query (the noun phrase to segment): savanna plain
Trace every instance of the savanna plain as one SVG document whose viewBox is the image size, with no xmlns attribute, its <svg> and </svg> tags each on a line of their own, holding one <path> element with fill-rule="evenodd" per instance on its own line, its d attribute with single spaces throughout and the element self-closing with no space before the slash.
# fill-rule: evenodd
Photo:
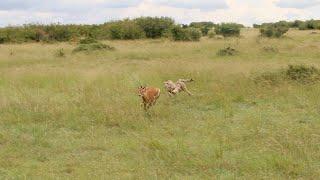
<svg viewBox="0 0 320 180">
<path fill-rule="evenodd" d="M 264 78 L 263 74 L 276 72 L 286 69 L 290 65 L 298 65 L 302 64 L 320 68 L 320 32 L 291 30 L 281 39 L 260 38 L 258 30 L 242 29 L 241 38 L 214 39 L 202 38 L 200 42 L 173 42 L 165 39 L 126 41 L 103 41 L 116 49 L 112 51 L 100 51 L 72 53 L 77 44 L 70 43 L 55 43 L 51 44 L 33 43 L 0 45 L 0 179 L 171 179 L 318 179 L 320 175 L 320 83 L 302 83 L 272 78 Z M 141 84 L 161 88 L 162 93 L 156 105 L 146 112 L 140 107 L 141 100 L 137 93 L 137 89 Z M 169 79 L 176 80 L 180 78 L 194 78 L 194 82 L 187 84 L 194 97 L 183 93 L 171 98 L 165 93 L 163 82 Z M 230 46 L 238 51 L 234 56 L 220 56 L 216 53 L 221 49 Z M 64 57 L 58 57 L 55 53 L 63 48 Z"/>
</svg>

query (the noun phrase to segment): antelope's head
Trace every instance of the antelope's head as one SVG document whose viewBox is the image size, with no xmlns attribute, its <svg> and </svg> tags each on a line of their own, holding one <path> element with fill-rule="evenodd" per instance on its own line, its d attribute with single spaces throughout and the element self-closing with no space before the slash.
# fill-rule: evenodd
<svg viewBox="0 0 320 180">
<path fill-rule="evenodd" d="M 140 86 L 138 89 L 138 96 L 142 97 L 146 91 L 146 87 L 144 86 Z"/>
</svg>

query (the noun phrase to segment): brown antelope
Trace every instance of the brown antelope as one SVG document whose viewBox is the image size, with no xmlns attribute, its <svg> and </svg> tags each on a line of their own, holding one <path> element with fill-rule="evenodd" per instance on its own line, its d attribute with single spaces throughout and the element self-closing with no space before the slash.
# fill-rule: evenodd
<svg viewBox="0 0 320 180">
<path fill-rule="evenodd" d="M 170 97 L 171 96 L 176 95 L 178 93 L 182 91 L 184 91 L 191 96 L 193 94 L 187 89 L 186 82 L 191 82 L 195 80 L 191 79 L 179 79 L 175 84 L 173 81 L 169 80 L 165 82 L 164 83 L 166 89 Z"/>
<path fill-rule="evenodd" d="M 155 105 L 156 102 L 160 95 L 160 90 L 159 88 L 147 87 L 140 86 L 138 89 L 138 94 L 141 98 L 142 97 L 143 102 L 140 104 L 144 106 L 144 110 L 148 110 L 151 106 Z"/>
</svg>

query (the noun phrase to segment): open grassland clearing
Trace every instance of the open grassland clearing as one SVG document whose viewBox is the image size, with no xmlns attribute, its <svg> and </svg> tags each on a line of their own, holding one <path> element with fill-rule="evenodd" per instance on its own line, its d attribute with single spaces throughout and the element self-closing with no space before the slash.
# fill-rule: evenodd
<svg viewBox="0 0 320 180">
<path fill-rule="evenodd" d="M 210 39 L 203 38 L 200 42 L 173 42 L 166 40 L 107 41 L 103 42 L 116 48 L 112 51 L 72 52 L 76 45 L 67 43 L 45 44 L 14 44 L 0 45 L 0 178 L 78 178 L 82 179 L 95 178 L 135 178 L 210 179 L 214 178 L 229 179 L 265 179 L 292 178 L 315 179 L 320 176 L 320 83 L 305 84 L 281 79 L 275 83 L 257 82 L 257 77 L 266 72 L 275 72 L 287 68 L 289 64 L 303 64 L 320 68 L 320 34 L 313 34 L 309 31 L 290 30 L 285 37 L 278 39 L 260 38 L 258 30 L 244 29 L 240 38 Z M 137 87 L 144 84 L 160 87 L 163 92 L 156 105 L 146 114 L 140 106 L 141 99 L 137 96 Z M 164 93 L 163 82 L 169 79 L 176 80 L 180 78 L 194 78 L 195 82 L 187 85 L 194 97 L 181 94 L 171 99 Z M 238 51 L 235 56 L 219 56 L 216 52 L 230 46 Z M 62 48 L 65 56 L 59 58 L 54 54 Z M 272 47 L 277 51 L 266 50 Z"/>
</svg>

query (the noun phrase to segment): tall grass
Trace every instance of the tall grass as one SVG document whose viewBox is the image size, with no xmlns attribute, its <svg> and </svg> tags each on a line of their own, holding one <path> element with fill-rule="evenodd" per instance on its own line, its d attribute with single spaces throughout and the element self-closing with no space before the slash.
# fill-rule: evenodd
<svg viewBox="0 0 320 180">
<path fill-rule="evenodd" d="M 285 67 L 289 64 L 310 64 L 319 68 L 320 35 L 312 35 L 307 31 L 289 31 L 285 38 L 277 39 L 258 38 L 258 30 L 247 29 L 242 31 L 243 37 L 222 40 L 204 39 L 200 42 L 172 42 L 164 40 L 110 41 L 105 43 L 117 48 L 115 51 L 99 51 L 83 54 L 72 54 L 75 45 L 67 44 L 36 44 L 2 45 L 0 49 L 0 179 L 66 179 L 70 178 L 81 179 L 91 178 L 97 179 L 226 179 L 316 179 L 320 174 L 320 145 L 319 84 L 304 85 L 289 83 L 266 86 L 255 84 L 254 77 L 265 72 L 277 70 Z M 162 94 L 156 106 L 146 114 L 139 105 L 141 100 L 136 94 L 136 89 L 141 83 L 162 88 Z M 196 95 L 192 97 L 182 94 L 170 99 L 164 92 L 162 81 L 191 77 L 197 80 L 187 86 Z M 218 50 L 230 46 L 234 47 L 240 52 L 236 55 L 228 57 L 216 55 Z M 67 58 L 54 57 L 55 50 L 63 48 Z M 265 46 L 277 47 L 278 53 L 260 51 Z"/>
</svg>

